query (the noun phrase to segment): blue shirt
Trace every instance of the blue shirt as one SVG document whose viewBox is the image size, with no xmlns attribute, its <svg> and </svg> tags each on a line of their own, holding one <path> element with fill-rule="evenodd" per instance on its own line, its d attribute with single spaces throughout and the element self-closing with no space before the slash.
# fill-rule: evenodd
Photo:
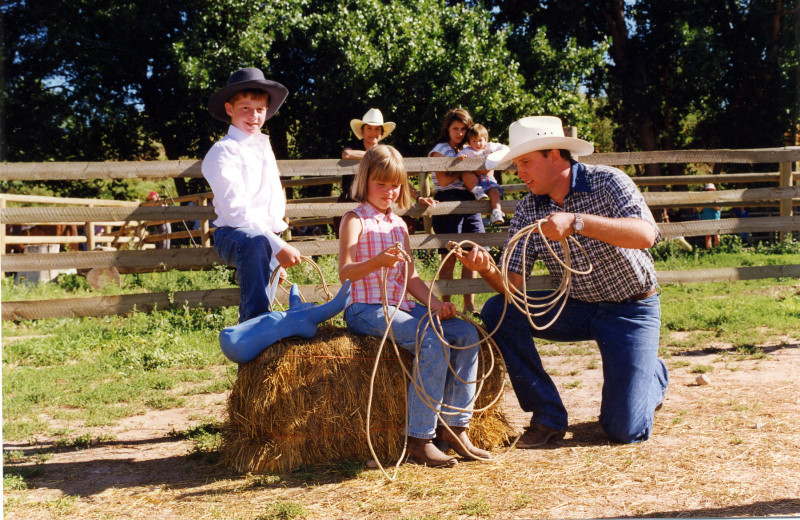
<svg viewBox="0 0 800 520">
<path fill-rule="evenodd" d="M 517 206 L 509 228 L 509 238 L 506 243 L 521 229 L 556 212 L 583 213 L 612 218 L 636 217 L 651 223 L 657 231 L 656 243 L 660 240 L 661 234 L 650 211 L 635 184 L 626 174 L 618 169 L 602 165 L 587 165 L 572 161 L 570 190 L 565 198 L 563 208 L 547 196 L 529 193 Z M 573 275 L 570 297 L 587 302 L 621 302 L 633 296 L 653 289 L 657 284 L 653 260 L 648 250 L 622 248 L 580 235 L 573 235 L 587 251 L 593 270 L 589 275 Z M 557 284 L 561 282 L 564 268 L 552 257 L 544 243 L 545 238 L 536 232 L 529 240 L 524 273 L 522 263 L 522 251 L 524 240 L 518 242 L 509 260 L 509 270 L 528 277 L 535 261 L 538 257 L 544 262 Z M 587 260 L 580 250 L 569 239 L 572 265 L 573 269 L 584 271 L 588 268 Z M 551 247 L 563 260 L 563 253 L 560 242 L 550 242 Z"/>
</svg>

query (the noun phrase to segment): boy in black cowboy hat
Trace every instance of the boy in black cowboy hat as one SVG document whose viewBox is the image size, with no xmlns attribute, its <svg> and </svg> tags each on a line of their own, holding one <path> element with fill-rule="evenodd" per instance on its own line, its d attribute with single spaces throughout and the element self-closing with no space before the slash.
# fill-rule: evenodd
<svg viewBox="0 0 800 520">
<path fill-rule="evenodd" d="M 275 270 L 299 264 L 301 260 L 299 251 L 282 240 L 279 235 L 288 227 L 284 221 L 286 201 L 274 155 L 267 135 L 261 133 L 261 128 L 277 111 L 288 95 L 288 90 L 281 84 L 264 78 L 262 71 L 256 68 L 243 68 L 231 75 L 226 86 L 211 96 L 208 107 L 212 117 L 230 124 L 227 135 L 212 146 L 202 162 L 202 171 L 215 196 L 213 202 L 218 217 L 214 222 L 216 229 L 214 234 L 215 250 L 226 263 L 237 267 L 241 296 L 239 315 L 240 323 L 270 311 L 277 286 L 278 276 L 270 288 L 272 275 Z"/>
</svg>

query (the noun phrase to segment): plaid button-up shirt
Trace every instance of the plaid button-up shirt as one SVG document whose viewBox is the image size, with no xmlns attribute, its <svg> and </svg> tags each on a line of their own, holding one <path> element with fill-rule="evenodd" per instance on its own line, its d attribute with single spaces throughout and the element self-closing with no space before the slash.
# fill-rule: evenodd
<svg viewBox="0 0 800 520">
<path fill-rule="evenodd" d="M 362 224 L 362 229 L 357 245 L 355 262 L 361 262 L 373 257 L 396 243 L 405 244 L 405 238 L 408 234 L 408 229 L 404 221 L 390 210 L 385 214 L 379 211 L 373 206 L 364 202 L 353 211 L 359 218 Z M 352 284 L 350 303 L 382 304 L 382 269 L 378 269 Z M 416 303 L 407 300 L 407 295 L 402 291 L 406 272 L 406 262 L 400 262 L 394 267 L 389 269 L 386 277 L 387 293 L 387 303 L 407 311 L 414 307 Z"/>
<path fill-rule="evenodd" d="M 661 234 L 643 197 L 633 182 L 624 172 L 612 167 L 600 165 L 587 165 L 572 161 L 571 187 L 562 207 L 558 205 L 548 196 L 528 194 L 517 206 L 509 228 L 509 240 L 521 229 L 555 212 L 581 213 L 613 218 L 633 217 L 642 219 L 653 224 L 657 234 L 656 243 L 661 239 Z M 653 260 L 648 250 L 622 248 L 580 235 L 574 235 L 585 249 L 594 268 L 589 275 L 573 275 L 570 296 L 581 301 L 592 302 L 621 302 L 657 287 L 657 283 Z M 543 243 L 544 237 L 537 233 L 529 239 L 524 270 L 522 264 L 522 249 L 524 241 L 518 242 L 509 260 L 509 270 L 528 277 L 537 258 L 542 260 L 557 283 L 561 281 L 564 268 L 556 262 Z M 584 271 L 588 268 L 587 260 L 578 248 L 571 244 L 570 252 L 573 269 Z M 560 242 L 550 242 L 553 249 L 563 260 L 563 253 Z"/>
</svg>

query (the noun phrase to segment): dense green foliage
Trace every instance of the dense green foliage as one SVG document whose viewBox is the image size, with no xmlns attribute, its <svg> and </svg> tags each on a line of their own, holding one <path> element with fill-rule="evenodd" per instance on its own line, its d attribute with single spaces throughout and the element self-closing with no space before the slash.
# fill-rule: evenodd
<svg viewBox="0 0 800 520">
<path fill-rule="evenodd" d="M 0 159 L 15 161 L 74 160 L 118 160 L 201 157 L 226 128 L 207 114 L 206 101 L 239 66 L 257 66 L 289 88 L 291 95 L 279 113 L 267 124 L 278 158 L 334 158 L 353 137 L 347 122 L 375 105 L 399 126 L 389 142 L 408 155 L 424 155 L 437 137 L 442 116 L 450 107 L 463 106 L 489 128 L 494 138 L 505 140 L 508 123 L 525 114 L 555 114 L 606 151 L 700 148 L 752 148 L 797 143 L 800 106 L 800 41 L 798 0 L 718 1 L 711 0 L 635 1 L 403 0 L 188 0 L 184 2 L 75 0 L 56 2 L 13 0 L 0 6 L 3 30 Z M 88 185 L 50 183 L 52 192 L 73 195 L 95 195 L 110 188 L 122 191 L 116 184 Z M 658 174 L 660 165 L 647 165 L 648 174 Z M 682 173 L 682 165 L 671 165 L 671 173 Z"/>
<path fill-rule="evenodd" d="M 597 68 L 588 85 L 590 93 L 607 96 L 608 103 L 603 113 L 612 119 L 616 128 L 614 143 L 617 149 L 665 150 L 685 148 L 751 148 L 780 146 L 797 142 L 800 119 L 800 99 L 797 95 L 800 78 L 800 36 L 798 32 L 800 12 L 796 0 L 719 1 L 713 0 L 681 0 L 666 2 L 656 0 L 548 1 L 489 0 L 468 3 L 497 9 L 496 26 L 510 31 L 509 44 L 515 56 L 522 56 L 535 32 L 544 28 L 552 45 L 577 45 L 580 49 L 603 43 L 609 46 L 607 67 Z M 538 66 L 536 55 L 520 59 L 523 74 L 535 72 Z"/>
<path fill-rule="evenodd" d="M 577 81 L 547 80 L 546 70 L 536 76 L 535 90 L 549 94 L 534 99 L 505 43 L 505 32 L 492 31 L 490 13 L 483 9 L 460 6 L 449 7 L 441 0 L 383 2 L 375 0 L 322 2 L 303 0 L 259 1 L 195 0 L 178 4 L 148 1 L 106 3 L 96 0 L 53 3 L 15 1 L 4 6 L 6 85 L 5 93 L 7 158 L 15 161 L 155 158 L 160 143 L 167 157 L 201 156 L 225 126 L 211 120 L 204 107 L 208 98 L 238 66 L 254 65 L 288 86 L 293 95 L 269 126 L 279 156 L 317 157 L 336 156 L 349 136 L 348 121 L 379 105 L 387 116 L 400 123 L 395 143 L 413 153 L 425 152 L 437 135 L 442 115 L 453 106 L 464 106 L 474 111 L 477 118 L 501 129 L 519 115 L 548 108 L 543 103 L 558 100 L 557 106 L 581 106 Z M 586 74 L 584 52 L 573 63 L 570 53 L 556 53 L 540 37 L 533 46 L 545 62 L 558 54 L 581 74 Z M 41 132 L 30 133 L 30 115 L 35 115 Z M 600 63 L 597 52 L 590 64 Z"/>
</svg>

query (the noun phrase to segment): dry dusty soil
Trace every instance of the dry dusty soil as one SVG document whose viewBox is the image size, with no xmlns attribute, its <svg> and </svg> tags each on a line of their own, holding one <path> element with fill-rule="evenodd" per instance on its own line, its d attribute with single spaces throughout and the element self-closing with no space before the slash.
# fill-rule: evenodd
<svg viewBox="0 0 800 520">
<path fill-rule="evenodd" d="M 598 425 L 601 373 L 599 357 L 591 344 L 555 347 L 544 357 L 547 368 L 554 373 L 570 415 L 570 430 L 563 441 L 545 450 L 495 450 L 492 463 L 464 462 L 449 471 L 402 465 L 395 481 L 388 481 L 377 471 L 346 467 L 308 468 L 285 475 L 241 475 L 230 471 L 193 452 L 194 443 L 170 434 L 196 425 L 197 417 L 212 415 L 223 419 L 226 394 L 200 396 L 190 407 L 151 412 L 120 421 L 117 426 L 86 430 L 94 438 L 113 438 L 84 449 L 55 449 L 52 439 L 41 436 L 30 443 L 4 442 L 3 450 L 52 453 L 39 476 L 27 479 L 30 489 L 4 491 L 4 512 L 7 519 L 154 519 L 379 518 L 597 518 L 642 516 L 686 517 L 800 516 L 800 347 L 797 334 L 761 345 L 766 357 L 737 357 L 729 345 L 711 344 L 704 351 L 674 352 L 666 361 L 671 368 L 671 385 L 662 410 L 657 414 L 653 437 L 645 443 L 625 447 L 608 443 Z M 528 420 L 509 390 L 503 402 L 516 427 L 521 428 Z M 692 368 L 708 364 L 710 384 L 699 386 Z"/>
</svg>

